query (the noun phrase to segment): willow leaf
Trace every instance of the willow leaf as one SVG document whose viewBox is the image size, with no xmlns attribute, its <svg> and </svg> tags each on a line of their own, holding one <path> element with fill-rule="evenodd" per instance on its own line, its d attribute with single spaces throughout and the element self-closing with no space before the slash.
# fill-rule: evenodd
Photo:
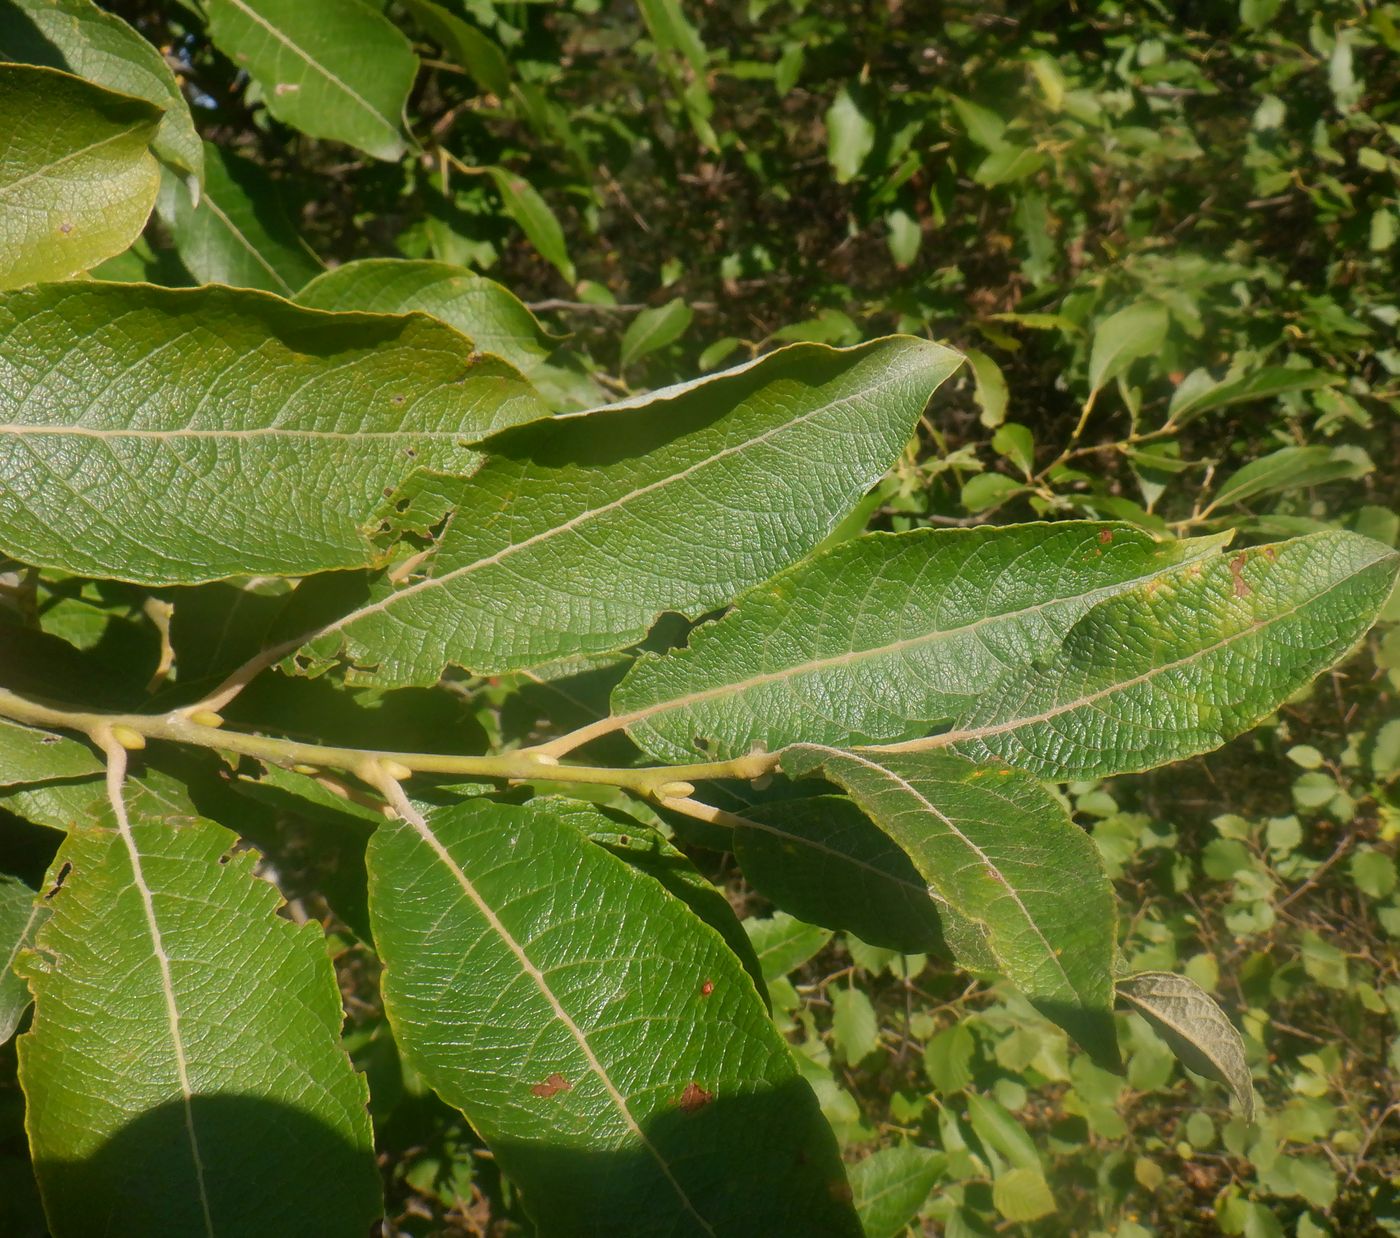
<svg viewBox="0 0 1400 1238">
<path fill-rule="evenodd" d="M 62 779 L 79 778 L 98 773 L 102 767 L 90 748 L 78 741 L 49 732 L 0 720 L 0 787 Z"/>
<path fill-rule="evenodd" d="M 30 1003 L 30 994 L 24 982 L 14 970 L 14 965 L 21 951 L 31 944 L 35 933 L 48 914 L 48 904 L 23 882 L 9 874 L 0 873 L 0 1046 L 9 1041 Z"/>
<path fill-rule="evenodd" d="M 721 937 L 650 877 L 582 837 L 576 812 L 557 814 L 546 800 L 523 807 L 476 799 L 435 813 L 429 820 L 381 825 L 370 846 L 371 914 L 384 971 L 384 1005 L 406 1057 L 444 1099 L 463 1110 L 521 1192 L 542 1234 L 714 1235 L 738 1233 L 860 1235 L 833 1137 L 748 976 Z"/>
<path fill-rule="evenodd" d="M 36 287 L 0 297 L 0 547 L 25 563 L 150 584 L 189 583 L 237 575 L 292 575 L 367 564 L 376 556 L 370 535 L 384 496 L 420 466 L 469 471 L 481 458 L 470 446 L 494 430 L 548 413 L 530 386 L 506 362 L 476 356 L 460 334 L 424 316 L 333 315 L 302 309 L 261 293 L 214 287 L 187 290 L 87 283 Z"/>
<path fill-rule="evenodd" d="M 145 100 L 109 91 L 56 69 L 0 63 L 0 130 L 5 136 L 0 152 L 0 288 L 11 288 L 41 280 L 69 278 L 128 248 L 146 224 L 159 187 L 159 166 L 148 148 L 162 119 L 161 110 Z"/>
<path fill-rule="evenodd" d="M 165 176 L 157 208 L 170 229 L 180 261 L 198 282 L 259 289 L 289 296 L 323 269 L 296 232 L 277 197 L 276 186 L 258 165 L 207 144 L 204 188 L 196 199 L 187 186 Z"/>
<path fill-rule="evenodd" d="M 1255 1099 L 1243 1038 L 1213 998 L 1190 979 L 1169 973 L 1145 972 L 1118 980 L 1117 995 L 1127 1005 L 1142 1015 L 1163 1037 L 1182 1063 L 1197 1073 L 1225 1084 L 1241 1107 L 1248 1122 L 1254 1119 Z"/>
<path fill-rule="evenodd" d="M 381 160 L 396 160 L 405 152 L 400 121 L 419 66 L 408 39 L 366 0 L 340 0 L 330 5 L 307 4 L 302 0 L 208 0 L 209 31 L 214 43 L 261 85 L 264 104 L 273 116 L 311 136 L 346 142 Z"/>
<path fill-rule="evenodd" d="M 696 630 L 685 649 L 642 656 L 613 694 L 611 726 L 624 722 L 633 739 L 652 755 L 668 761 L 739 757 L 759 743 L 771 752 L 796 741 L 842 745 L 902 738 L 963 710 L 1009 669 L 1054 649 L 1066 629 L 1097 603 L 1216 550 L 1222 539 L 1160 542 L 1128 524 L 1066 523 L 866 535 L 819 554 L 744 595 L 722 620 Z"/>
<path fill-rule="evenodd" d="M 796 345 L 717 377 L 494 437 L 489 462 L 461 486 L 455 511 L 418 578 L 402 585 L 381 581 L 369 602 L 321 630 L 344 646 L 364 677 L 386 684 L 433 683 L 448 663 L 489 674 L 616 649 L 640 639 L 663 610 L 698 616 L 810 552 L 896 459 L 933 390 L 958 367 L 959 355 L 927 341 L 893 336 L 851 350 Z"/>
<path fill-rule="evenodd" d="M 197 180 L 202 176 L 203 150 L 189 108 L 173 73 L 158 50 L 124 21 L 98 7 L 92 0 L 0 0 L 0 59 L 65 70 L 96 85 L 151 102 L 163 112 L 151 145 L 156 155 Z"/>
<path fill-rule="evenodd" d="M 1113 894 L 1095 845 L 1041 785 L 1026 774 L 1000 765 L 980 765 L 945 753 L 864 754 L 800 744 L 783 752 L 783 771 L 796 777 L 816 772 L 845 789 L 868 816 L 904 850 L 927 883 L 931 895 L 978 928 L 999 969 L 1042 1011 L 1103 1061 L 1117 1059 L 1112 1013 L 1116 913 Z"/>
<path fill-rule="evenodd" d="M 1382 544 L 1351 533 L 1329 531 L 1187 565 L 1140 588 L 1100 603 L 1071 628 L 1059 650 L 997 683 L 944 735 L 891 747 L 949 747 L 978 761 L 1005 761 L 1049 779 L 1072 780 L 1147 769 L 1213 749 L 1263 720 L 1295 692 L 1346 654 L 1370 626 L 1393 588 L 1400 556 Z"/>
<path fill-rule="evenodd" d="M 344 264 L 317 277 L 296 296 L 298 304 L 326 310 L 355 310 L 386 313 L 426 312 L 449 324 L 471 339 L 478 349 L 502 357 L 528 374 L 557 344 L 524 304 L 501 284 L 449 263 L 426 260 L 368 259 Z"/>
<path fill-rule="evenodd" d="M 341 999 L 318 925 L 297 926 L 277 915 L 278 893 L 251 873 L 256 854 L 233 850 L 237 836 L 211 822 L 146 815 L 140 793 L 129 823 L 106 818 L 69 833 L 54 862 L 62 881 L 47 902 L 52 914 L 19 965 L 36 998 L 32 1028 L 18 1040 L 20 1080 L 27 1098 L 30 1147 L 54 1238 L 165 1233 L 217 1236 L 292 1234 L 339 1235 L 364 1232 L 381 1208 L 364 1083 L 340 1047 Z"/>
</svg>

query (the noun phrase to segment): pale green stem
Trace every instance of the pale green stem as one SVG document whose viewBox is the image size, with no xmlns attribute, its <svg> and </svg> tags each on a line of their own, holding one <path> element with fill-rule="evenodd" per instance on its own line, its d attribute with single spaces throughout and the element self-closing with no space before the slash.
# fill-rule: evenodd
<svg viewBox="0 0 1400 1238">
<path fill-rule="evenodd" d="M 397 780 L 415 773 L 490 779 L 612 785 L 663 803 L 688 797 L 694 781 L 717 779 L 754 780 L 777 769 L 778 754 L 757 754 L 727 761 L 687 765 L 635 768 L 616 768 L 561 764 L 549 755 L 527 752 L 475 756 L 384 751 L 315 744 L 221 729 L 180 710 L 158 715 L 90 712 L 37 703 L 0 688 L 0 716 L 25 724 L 81 732 L 106 750 L 113 735 L 129 747 L 140 746 L 147 739 L 162 740 L 243 755 L 275 765 L 349 771 L 380 791 L 385 773 Z"/>
</svg>

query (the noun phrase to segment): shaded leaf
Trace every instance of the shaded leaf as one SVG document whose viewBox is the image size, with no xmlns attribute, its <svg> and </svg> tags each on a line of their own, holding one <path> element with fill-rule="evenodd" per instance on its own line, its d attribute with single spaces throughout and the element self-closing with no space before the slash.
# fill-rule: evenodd
<svg viewBox="0 0 1400 1238">
<path fill-rule="evenodd" d="M 12 288 L 42 280 L 68 278 L 126 249 L 142 231 L 159 188 L 159 166 L 149 150 L 163 113 L 148 101 L 108 91 L 71 75 L 50 68 L 0 64 L 0 130 L 6 137 L 0 152 L 0 288 Z"/>
<path fill-rule="evenodd" d="M 0 59 L 63 70 L 109 90 L 147 100 L 164 112 L 151 144 L 156 156 L 198 180 L 203 176 L 203 150 L 189 109 L 174 75 L 159 51 L 125 22 L 88 0 L 0 0 Z"/>
<path fill-rule="evenodd" d="M 1254 1120 L 1255 1100 L 1242 1037 L 1212 997 L 1197 984 L 1183 976 L 1159 972 L 1145 972 L 1117 981 L 1117 996 L 1144 1017 L 1160 1033 L 1183 1064 L 1196 1073 L 1225 1084 L 1242 1109 L 1247 1121 Z"/>
<path fill-rule="evenodd" d="M 500 284 L 452 264 L 426 260 L 368 259 L 344 264 L 317 277 L 296 296 L 298 304 L 324 310 L 356 310 L 379 313 L 404 313 L 417 310 L 433 315 L 466 335 L 478 350 L 500 356 L 527 374 L 547 356 L 557 342 L 522 302 Z"/>
<path fill-rule="evenodd" d="M 930 894 L 979 927 L 1000 970 L 1042 1011 L 1103 1061 L 1116 1061 L 1111 963 L 1115 946 L 1116 905 L 1097 850 L 1088 836 L 1071 822 L 1062 806 L 1031 777 L 1003 766 L 980 766 L 940 753 L 862 755 L 808 744 L 783 750 L 783 771 L 796 778 L 817 771 L 844 788 L 855 801 L 908 855 L 928 884 Z"/>
<path fill-rule="evenodd" d="M 470 73 L 484 90 L 504 98 L 509 93 L 512 75 L 510 64 L 501 48 L 488 36 L 442 4 L 429 0 L 401 0 L 416 22 L 460 65 Z"/>
<path fill-rule="evenodd" d="M 789 974 L 818 953 L 830 941 L 832 934 L 829 929 L 802 922 L 783 912 L 778 912 L 767 918 L 750 918 L 743 921 L 743 926 L 751 941 L 765 979 L 770 983 Z"/>
<path fill-rule="evenodd" d="M 720 375 L 493 438 L 490 461 L 458 490 L 458 517 L 447 525 L 420 577 L 399 588 L 380 581 L 368 603 L 324 628 L 330 652 L 341 642 L 364 676 L 385 684 L 433 683 L 448 663 L 490 674 L 618 648 L 641 638 L 663 610 L 697 616 L 811 551 L 897 457 L 931 392 L 958 365 L 958 355 L 925 341 L 893 336 L 849 351 L 798 345 Z M 490 512 L 490 521 L 460 514 Z"/>
<path fill-rule="evenodd" d="M 1362 476 L 1371 471 L 1370 465 L 1338 450 L 1319 446 L 1294 446 L 1280 449 L 1251 461 L 1222 482 L 1211 504 L 1212 509 L 1241 503 L 1265 494 L 1323 484 L 1331 481 Z"/>
<path fill-rule="evenodd" d="M 215 44 L 261 85 L 263 101 L 273 116 L 311 136 L 344 142 L 380 159 L 395 160 L 405 151 L 400 122 L 419 65 L 409 42 L 377 9 L 362 0 L 340 0 L 329 6 L 307 4 L 300 0 L 208 0 L 209 32 Z"/>
<path fill-rule="evenodd" d="M 370 846 L 371 910 L 382 959 L 386 1009 L 408 1061 L 484 1136 L 544 1233 L 606 1231 L 639 1236 L 738 1232 L 858 1235 L 834 1141 L 750 980 L 721 938 L 651 878 L 587 840 L 545 803 L 519 807 L 479 799 L 436 812 L 427 823 L 382 825 Z"/>
<path fill-rule="evenodd" d="M 385 497 L 421 466 L 469 471 L 481 458 L 470 446 L 493 430 L 549 412 L 519 374 L 500 360 L 474 357 L 469 343 L 454 330 L 424 317 L 333 315 L 298 308 L 261 293 L 213 287 L 187 290 L 95 283 L 43 286 L 0 296 L 0 470 L 11 482 L 0 493 L 0 546 L 26 563 L 145 583 L 185 583 L 251 573 L 296 574 L 369 563 L 377 553 L 369 537 Z"/>
<path fill-rule="evenodd" d="M 56 1238 L 164 1233 L 243 1235 L 362 1233 L 381 1208 L 364 1085 L 340 1047 L 341 999 L 318 925 L 297 926 L 276 915 L 276 889 L 252 875 L 253 852 L 234 853 L 235 834 L 209 822 L 148 816 L 138 791 L 129 826 L 107 819 L 70 833 L 54 862 L 67 876 L 48 904 L 52 914 L 19 964 L 35 995 L 34 1023 L 18 1041 L 20 1080 L 27 1096 L 31 1148 L 51 1228 Z"/>
<path fill-rule="evenodd" d="M 47 904 L 21 880 L 0 872 L 0 1045 L 4 1045 L 12 1037 L 31 1001 L 27 985 L 14 970 L 14 965 L 21 951 L 29 947 L 36 932 L 48 914 Z"/>
<path fill-rule="evenodd" d="M 196 206 L 187 186 L 168 177 L 163 182 L 159 205 L 160 213 L 170 229 L 181 262 L 197 281 L 260 289 L 289 296 L 323 269 L 297 233 L 278 200 L 276 188 L 259 165 L 208 144 L 205 149 L 205 181 Z"/>
</svg>

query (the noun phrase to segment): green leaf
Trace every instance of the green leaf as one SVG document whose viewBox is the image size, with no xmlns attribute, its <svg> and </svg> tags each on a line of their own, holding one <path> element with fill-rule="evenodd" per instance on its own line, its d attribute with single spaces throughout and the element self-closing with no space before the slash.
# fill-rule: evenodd
<svg viewBox="0 0 1400 1238">
<path fill-rule="evenodd" d="M 181 262 L 197 281 L 260 289 L 289 296 L 323 269 L 301 238 L 281 207 L 275 187 L 260 166 L 208 144 L 205 150 L 205 182 L 196 206 L 187 186 L 166 176 L 159 201 L 160 214 L 169 227 Z"/>
<path fill-rule="evenodd" d="M 1140 301 L 1111 315 L 1098 324 L 1094 332 L 1089 361 L 1089 379 L 1091 390 L 1095 393 L 1128 368 L 1133 361 L 1158 351 L 1165 339 L 1169 320 L 1166 308 L 1156 301 Z"/>
<path fill-rule="evenodd" d="M 405 313 L 416 310 L 435 316 L 466 335 L 479 350 L 500 356 L 528 375 L 555 348 L 558 339 L 549 333 L 522 302 L 500 284 L 452 264 L 426 260 L 368 259 L 344 264 L 317 277 L 296 296 L 297 304 L 324 310 Z"/>
<path fill-rule="evenodd" d="M 164 112 L 151 144 L 157 157 L 199 180 L 203 174 L 203 150 L 188 107 L 174 75 L 157 49 L 125 22 L 88 0 L 0 0 L 0 60 L 43 66 L 66 71 L 106 89 L 149 101 Z"/>
<path fill-rule="evenodd" d="M 848 800 L 832 795 L 762 805 L 748 810 L 734 830 L 733 850 L 747 881 L 774 904 L 802 921 L 851 932 L 872 945 L 908 953 L 927 951 L 949 954 L 941 911 L 928 896 L 927 885 L 903 851 Z"/>
<path fill-rule="evenodd" d="M 781 911 L 768 918 L 750 918 L 743 921 L 743 926 L 750 939 L 766 981 L 771 983 L 791 973 L 822 950 L 831 939 L 833 933 L 828 929 L 805 923 Z"/>
<path fill-rule="evenodd" d="M 856 1164 L 849 1172 L 855 1205 L 867 1238 L 898 1238 L 918 1213 L 934 1187 L 943 1176 L 948 1160 L 943 1154 L 911 1144 L 901 1144 L 879 1149 Z"/>
<path fill-rule="evenodd" d="M 297 926 L 277 915 L 278 893 L 252 873 L 255 853 L 235 850 L 236 835 L 207 821 L 150 816 L 136 791 L 129 825 L 111 820 L 69 833 L 54 862 L 64 881 L 48 901 L 52 914 L 19 964 L 35 995 L 34 1023 L 18 1042 L 20 1080 L 26 1094 L 31 1151 L 54 1238 L 165 1233 L 237 1235 L 360 1233 L 378 1215 L 381 1201 L 364 1086 L 340 1046 L 341 997 L 318 925 Z"/>
<path fill-rule="evenodd" d="M 1041 1159 L 1031 1138 L 1008 1110 L 994 1100 L 974 1093 L 967 1097 L 968 1117 L 979 1139 L 1015 1167 L 1042 1170 Z"/>
<path fill-rule="evenodd" d="M 1267 717 L 1296 691 L 1347 653 L 1373 622 L 1396 577 L 1400 556 L 1382 544 L 1354 534 L 1330 531 L 1181 566 L 1142 586 L 1101 602 L 1070 627 L 1057 652 L 1037 656 L 987 689 L 979 701 L 944 734 L 910 747 L 951 747 L 976 761 L 1004 760 L 1048 779 L 1065 781 L 1147 769 L 1214 749 Z"/>
<path fill-rule="evenodd" d="M 665 347 L 681 337 L 689 326 L 693 317 L 693 310 L 680 298 L 675 298 L 663 306 L 641 310 L 628 326 L 622 338 L 620 368 L 624 371 L 642 357 Z"/>
<path fill-rule="evenodd" d="M 445 6 L 432 0 L 401 0 L 416 22 L 459 64 L 469 72 L 483 89 L 503 98 L 509 94 L 512 76 L 510 64 L 501 48 L 489 37 Z"/>
<path fill-rule="evenodd" d="M 28 987 L 14 970 L 14 965 L 21 951 L 31 946 L 35 934 L 48 915 L 47 903 L 23 882 L 7 874 L 0 873 L 0 1045 L 6 1044 L 13 1035 L 31 1000 Z"/>
<path fill-rule="evenodd" d="M 520 375 L 501 361 L 473 357 L 469 341 L 428 317 L 333 315 L 294 307 L 266 294 L 214 287 L 188 290 L 91 283 L 40 287 L 0 296 L 0 471 L 10 482 L 0 493 L 0 547 L 25 563 L 144 583 L 185 583 L 253 573 L 290 575 L 366 564 L 377 556 L 370 537 L 385 496 L 421 466 L 469 471 L 481 458 L 470 446 L 495 429 L 548 413 Z"/>
<path fill-rule="evenodd" d="M 1255 1105 L 1251 1076 L 1241 1036 L 1212 997 L 1187 977 L 1161 972 L 1145 972 L 1117 981 L 1117 996 L 1140 1014 L 1158 1031 L 1184 1065 L 1196 1073 L 1225 1084 L 1242 1109 L 1247 1121 L 1254 1121 Z"/>
<path fill-rule="evenodd" d="M 461 1109 L 491 1146 L 543 1233 L 712 1234 L 736 1232 L 859 1235 L 833 1138 L 751 981 L 721 938 L 649 877 L 590 842 L 546 803 L 516 806 L 476 799 L 438 812 L 428 822 L 381 825 L 370 846 L 371 910 L 381 958 L 386 1011 L 407 1059 L 445 1100 Z"/>
<path fill-rule="evenodd" d="M 856 177 L 875 144 L 875 132 L 874 127 L 849 89 L 842 87 L 825 114 L 825 121 L 828 137 L 828 159 L 836 174 L 836 183 L 847 184 Z"/>
<path fill-rule="evenodd" d="M 918 220 L 903 209 L 897 209 L 887 213 L 885 221 L 888 229 L 887 244 L 897 267 L 904 269 L 910 266 L 916 258 L 922 242 L 922 229 Z"/>
<path fill-rule="evenodd" d="M 1000 473 L 986 472 L 974 476 L 965 483 L 960 494 L 960 500 L 968 512 L 980 512 L 999 505 L 1011 497 L 1026 490 L 1026 485 Z"/>
<path fill-rule="evenodd" d="M 1035 1168 L 1013 1168 L 995 1179 L 992 1190 L 993 1205 L 1007 1221 L 1026 1223 L 1052 1214 L 1057 1210 L 1054 1198 L 1041 1171 Z"/>
<path fill-rule="evenodd" d="M 88 746 L 72 739 L 0 719 L 0 786 L 84 777 L 100 772 L 103 767 Z"/>
<path fill-rule="evenodd" d="M 159 166 L 149 150 L 163 113 L 146 100 L 112 92 L 51 68 L 0 64 L 0 131 L 6 135 L 0 154 L 0 288 L 12 288 L 42 280 L 68 278 L 128 248 L 144 227 L 159 189 Z"/>
<path fill-rule="evenodd" d="M 995 361 L 985 353 L 975 349 L 966 349 L 965 353 L 974 377 L 974 396 L 981 411 L 980 422 L 989 428 L 998 426 L 1004 421 L 1009 400 L 1009 391 L 1005 376 Z"/>
<path fill-rule="evenodd" d="M 1322 370 L 1279 366 L 1262 368 L 1237 378 L 1217 382 L 1211 379 L 1207 371 L 1197 370 L 1187 375 L 1174 392 L 1169 406 L 1168 419 L 1174 425 L 1184 425 L 1208 412 L 1247 402 L 1274 399 L 1283 394 L 1338 385 L 1341 379 Z"/>
<path fill-rule="evenodd" d="M 879 1048 L 879 1026 L 872 1003 L 862 990 L 854 988 L 836 989 L 832 997 L 832 1036 L 834 1045 L 846 1063 L 855 1066 Z"/>
<path fill-rule="evenodd" d="M 397 160 L 405 150 L 400 123 L 419 64 L 408 39 L 366 0 L 338 0 L 332 5 L 307 4 L 302 0 L 208 0 L 209 31 L 215 45 L 259 84 L 264 104 L 275 118 L 311 136 L 344 142 L 382 160 Z"/>
<path fill-rule="evenodd" d="M 925 1073 L 940 1095 L 947 1097 L 968 1087 L 972 1080 L 972 1065 L 976 1052 L 976 1041 L 967 1021 L 961 1021 L 935 1034 L 927 1043 L 923 1054 Z"/>
<path fill-rule="evenodd" d="M 998 765 L 980 766 L 939 753 L 862 755 L 809 744 L 784 750 L 782 770 L 794 778 L 816 771 L 844 788 L 873 821 L 905 851 L 929 885 L 930 895 L 979 927 L 1000 969 L 1037 1007 L 1103 1061 L 1116 1061 L 1111 964 L 1115 946 L 1116 908 L 1099 853 L 1088 835 L 1072 823 L 1062 806 L 1029 775 Z"/>
<path fill-rule="evenodd" d="M 401 587 L 377 583 L 368 602 L 322 630 L 340 639 L 365 676 L 385 684 L 433 683 L 448 663 L 490 674 L 618 648 L 641 638 L 663 610 L 698 616 L 809 552 L 898 457 L 932 390 L 957 367 L 958 355 L 925 341 L 895 336 L 850 350 L 796 345 L 729 372 L 493 439 L 491 460 L 459 489 L 458 513 L 493 513 L 492 520 L 471 515 L 450 521 L 421 577 Z"/>
<path fill-rule="evenodd" d="M 568 283 L 573 284 L 577 278 L 575 267 L 568 254 L 563 230 L 557 218 L 544 199 L 530 183 L 517 173 L 498 167 L 486 168 L 497 185 L 506 212 L 521 228 L 534 248 L 555 267 Z"/>
<path fill-rule="evenodd" d="M 1363 476 L 1372 470 L 1369 461 L 1363 462 L 1340 450 L 1321 446 L 1295 446 L 1282 448 L 1250 462 L 1222 482 L 1210 509 L 1242 503 L 1265 494 L 1323 484 L 1336 480 Z"/>
<path fill-rule="evenodd" d="M 991 152 L 973 172 L 973 180 L 980 185 L 993 186 L 1013 183 L 1027 178 L 1045 166 L 1046 157 L 1034 148 L 1005 145 Z"/>
<path fill-rule="evenodd" d="M 687 648 L 642 656 L 613 694 L 612 713 L 640 746 L 659 759 L 680 762 L 743 756 L 757 743 L 772 751 L 800 740 L 835 745 L 893 739 L 924 731 L 935 721 L 968 710 L 1008 669 L 1053 652 L 1071 626 L 1103 599 L 1145 583 L 1215 550 L 1218 540 L 1160 542 L 1128 524 L 1062 523 L 865 535 L 820 553 L 739 598 L 727 616 L 692 633 Z"/>
</svg>

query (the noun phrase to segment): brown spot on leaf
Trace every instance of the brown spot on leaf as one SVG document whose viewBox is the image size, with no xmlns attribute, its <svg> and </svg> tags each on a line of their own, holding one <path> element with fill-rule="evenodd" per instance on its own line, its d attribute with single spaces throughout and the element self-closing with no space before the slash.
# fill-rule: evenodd
<svg viewBox="0 0 1400 1238">
<path fill-rule="evenodd" d="M 707 978 L 702 984 L 700 990 L 701 996 L 708 997 L 713 993 L 715 987 L 713 981 Z"/>
<path fill-rule="evenodd" d="M 66 221 L 59 225 L 59 231 L 64 235 L 70 234 L 73 230 L 73 223 Z"/>
<path fill-rule="evenodd" d="M 687 1113 L 694 1113 L 711 1103 L 715 1098 L 715 1094 L 702 1088 L 698 1083 L 693 1081 L 687 1085 L 678 1102 L 680 1108 Z"/>
<path fill-rule="evenodd" d="M 1109 529 L 1101 529 L 1097 535 L 1098 541 L 1102 544 L 1106 545 L 1112 542 L 1113 538 L 1113 532 Z"/>
<path fill-rule="evenodd" d="M 1264 557 L 1270 561 L 1276 560 L 1277 556 L 1277 550 L 1272 546 L 1266 546 L 1261 549 Z"/>
<path fill-rule="evenodd" d="M 834 1201 L 849 1203 L 853 1198 L 853 1192 L 848 1182 L 840 1179 L 828 1180 L 827 1187 L 830 1196 Z"/>
<path fill-rule="evenodd" d="M 572 1090 L 572 1085 L 557 1072 L 553 1072 L 544 1082 L 532 1085 L 530 1090 L 533 1095 L 540 1098 L 549 1098 L 561 1092 L 567 1092 Z"/>
<path fill-rule="evenodd" d="M 1245 597 L 1252 593 L 1252 588 L 1244 580 L 1242 575 L 1243 569 L 1247 561 L 1246 553 L 1242 552 L 1231 560 L 1229 565 L 1233 580 L 1233 589 L 1236 597 Z"/>
</svg>

